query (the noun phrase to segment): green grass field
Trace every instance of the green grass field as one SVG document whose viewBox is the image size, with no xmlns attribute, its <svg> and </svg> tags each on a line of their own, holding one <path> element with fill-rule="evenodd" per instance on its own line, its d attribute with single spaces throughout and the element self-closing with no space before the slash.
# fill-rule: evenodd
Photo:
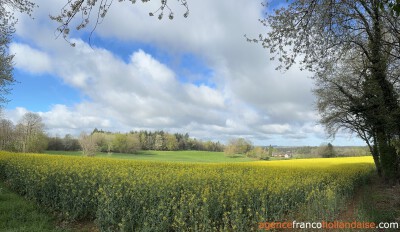
<svg viewBox="0 0 400 232">
<path fill-rule="evenodd" d="M 96 157 L 109 158 L 125 159 L 140 160 L 159 161 L 178 162 L 201 162 L 205 163 L 244 162 L 254 161 L 256 160 L 243 156 L 235 156 L 231 157 L 227 156 L 222 152 L 195 151 L 140 151 L 135 154 L 130 154 L 116 153 L 110 154 L 98 152 Z M 61 151 L 46 151 L 45 154 L 61 155 L 78 156 L 82 156 L 82 152 L 80 151 L 73 152 Z"/>
</svg>

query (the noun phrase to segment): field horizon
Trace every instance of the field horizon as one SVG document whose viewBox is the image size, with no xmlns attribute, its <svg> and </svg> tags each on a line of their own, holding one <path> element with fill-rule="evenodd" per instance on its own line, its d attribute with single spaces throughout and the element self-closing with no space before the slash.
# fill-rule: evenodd
<svg viewBox="0 0 400 232">
<path fill-rule="evenodd" d="M 97 152 L 93 158 L 110 158 L 117 159 L 140 160 L 158 161 L 175 162 L 197 162 L 201 163 L 238 162 L 243 162 L 256 161 L 257 159 L 247 157 L 243 155 L 227 156 L 222 152 L 198 151 L 194 150 L 180 151 L 167 151 L 145 150 L 141 150 L 133 154 L 123 153 L 111 153 Z M 54 155 L 77 156 L 83 156 L 83 153 L 80 151 L 45 151 L 44 154 Z"/>
</svg>

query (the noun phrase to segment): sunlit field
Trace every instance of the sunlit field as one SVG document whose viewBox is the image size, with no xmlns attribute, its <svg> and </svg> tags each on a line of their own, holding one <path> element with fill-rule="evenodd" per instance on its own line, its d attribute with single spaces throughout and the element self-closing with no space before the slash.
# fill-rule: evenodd
<svg viewBox="0 0 400 232">
<path fill-rule="evenodd" d="M 111 158 L 122 159 L 141 160 L 156 161 L 179 162 L 201 162 L 205 163 L 232 162 L 240 162 L 255 161 L 256 159 L 249 158 L 243 155 L 231 156 L 227 156 L 222 152 L 196 151 L 149 151 L 139 151 L 135 154 L 115 153 L 108 154 L 108 153 L 97 152 L 95 158 Z M 46 154 L 58 155 L 77 156 L 82 156 L 82 151 L 75 151 L 71 152 L 65 151 L 46 151 Z"/>
<path fill-rule="evenodd" d="M 334 218 L 343 207 L 346 199 L 352 195 L 356 187 L 365 183 L 374 171 L 372 157 L 364 157 L 245 162 L 235 163 L 196 163 L 147 161 L 32 154 L 20 154 L 0 152 L 0 175 L 10 188 L 52 212 L 57 212 L 60 217 L 70 220 L 94 221 L 101 231 L 256 231 L 260 222 L 296 219 L 317 220 L 329 220 Z"/>
</svg>

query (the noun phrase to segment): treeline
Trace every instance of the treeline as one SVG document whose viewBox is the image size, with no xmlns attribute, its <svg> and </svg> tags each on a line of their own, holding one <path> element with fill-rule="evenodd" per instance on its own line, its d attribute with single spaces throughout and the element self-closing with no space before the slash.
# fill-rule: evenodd
<svg viewBox="0 0 400 232">
<path fill-rule="evenodd" d="M 66 151 L 77 151 L 81 150 L 87 154 L 93 155 L 97 152 L 135 153 L 139 150 L 153 150 L 166 151 L 189 150 L 220 151 L 224 151 L 224 145 L 219 142 L 207 141 L 203 141 L 191 138 L 188 133 L 184 134 L 177 133 L 173 134 L 162 131 L 132 131 L 128 133 L 114 133 L 96 129 L 89 135 L 83 133 L 77 138 L 69 134 L 61 138 L 57 136 L 53 137 L 48 136 L 45 132 L 45 126 L 39 114 L 29 112 L 25 114 L 19 122 L 15 126 L 10 119 L 0 118 L 0 150 L 4 150 L 16 152 L 28 152 L 39 153 L 45 150 Z"/>
<path fill-rule="evenodd" d="M 26 113 L 16 125 L 10 120 L 4 118 L 0 120 L 0 150 L 4 150 L 16 152 L 40 152 L 46 149 L 48 145 L 48 141 L 47 136 L 44 131 L 44 125 L 41 118 L 38 114 L 32 113 Z"/>
<path fill-rule="evenodd" d="M 370 152 L 367 146 L 334 146 L 329 143 L 327 144 L 322 144 L 319 146 L 313 146 L 291 147 L 274 147 L 273 152 L 273 156 L 280 156 L 285 154 L 289 154 L 296 158 L 306 158 L 329 157 L 347 157 L 364 156 L 368 156 L 372 154 Z"/>
<path fill-rule="evenodd" d="M 75 150 L 81 150 L 88 155 L 94 155 L 97 151 L 112 153 L 110 152 L 123 153 L 134 153 L 140 150 L 153 150 L 166 151 L 189 150 L 220 151 L 224 151 L 224 146 L 220 142 L 204 141 L 198 140 L 190 137 L 188 133 L 184 134 L 177 133 L 173 134 L 159 130 L 161 131 L 132 131 L 128 133 L 116 133 L 96 129 L 89 135 L 82 133 L 79 138 L 75 139 L 68 135 L 63 138 L 55 137 L 49 138 L 48 150 L 64 150 L 68 151 Z"/>
<path fill-rule="evenodd" d="M 48 145 L 47 150 L 62 151 L 78 151 L 82 149 L 81 147 L 78 139 L 69 134 L 68 134 L 61 138 L 57 136 L 55 137 L 48 137 Z"/>
<path fill-rule="evenodd" d="M 198 140 L 194 138 L 190 138 L 188 133 L 183 134 L 177 133 L 171 134 L 162 130 L 153 132 L 149 131 L 133 131 L 129 133 L 138 136 L 142 151 L 143 150 L 163 150 L 167 151 L 180 150 L 191 150 L 214 151 L 224 151 L 224 145 L 219 142 L 207 141 Z"/>
</svg>

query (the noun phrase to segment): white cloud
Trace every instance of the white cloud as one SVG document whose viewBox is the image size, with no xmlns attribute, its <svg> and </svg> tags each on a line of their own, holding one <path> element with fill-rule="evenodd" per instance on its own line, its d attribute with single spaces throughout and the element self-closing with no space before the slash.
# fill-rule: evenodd
<svg viewBox="0 0 400 232">
<path fill-rule="evenodd" d="M 185 85 L 185 90 L 188 94 L 190 98 L 190 100 L 196 103 L 200 106 L 205 107 L 211 107 L 224 108 L 225 103 L 223 102 L 225 101 L 224 97 L 221 93 L 216 90 L 204 85 L 196 86 L 192 84 L 188 85 Z"/>
<path fill-rule="evenodd" d="M 12 43 L 10 46 L 10 53 L 15 55 L 14 60 L 16 68 L 17 67 L 33 73 L 41 73 L 50 72 L 52 68 L 51 61 L 49 57 L 46 53 L 36 49 L 32 48 L 27 45 L 19 43 Z"/>
<path fill-rule="evenodd" d="M 270 134 L 283 134 L 291 131 L 291 126 L 288 124 L 267 124 L 269 125 L 265 125 L 261 126 L 261 128 L 265 133 Z"/>
<path fill-rule="evenodd" d="M 127 131 L 133 129 L 162 129 L 175 132 L 188 132 L 192 135 L 201 138 L 225 140 L 231 136 L 243 136 L 256 140 L 258 144 L 281 141 L 280 144 L 301 141 L 315 143 L 316 138 L 325 139 L 322 127 L 316 125 L 318 117 L 313 107 L 314 98 L 311 92 L 313 84 L 309 73 L 300 72 L 297 66 L 284 74 L 274 70 L 277 64 L 269 61 L 268 53 L 258 45 L 246 42 L 244 34 L 255 37 L 265 29 L 258 23 L 262 9 L 258 1 L 215 1 L 209 0 L 189 2 L 190 16 L 186 19 L 181 16 L 184 10 L 172 0 L 171 5 L 175 12 L 175 20 L 160 20 L 147 16 L 149 12 L 159 7 L 159 2 L 130 4 L 126 1 L 121 3 L 115 2 L 104 21 L 98 28 L 92 40 L 100 39 L 108 41 L 92 48 L 85 41 L 87 37 L 71 39 L 77 45 L 74 49 L 61 39 L 54 40 L 54 32 L 57 25 L 49 21 L 48 15 L 59 13 L 60 3 L 39 0 L 34 22 L 28 18 L 21 18 L 16 31 L 23 42 L 14 43 L 10 49 L 17 54 L 16 59 L 17 67 L 34 73 L 49 72 L 67 84 L 79 90 L 86 100 L 74 106 L 54 105 L 49 111 L 41 113 L 50 131 L 59 134 L 98 127 L 108 130 Z M 211 72 L 206 74 L 191 70 L 187 75 L 205 77 L 204 81 L 191 82 L 191 78 L 181 81 L 176 67 L 156 57 L 159 52 L 179 61 L 186 54 L 190 54 L 202 61 Z M 107 45 L 122 42 L 126 44 L 139 44 L 150 45 L 151 49 L 137 49 L 123 52 L 132 54 L 125 61 L 117 51 L 111 51 Z"/>
<path fill-rule="evenodd" d="M 111 127 L 110 120 L 102 118 L 101 116 L 86 114 L 82 114 L 78 108 L 85 108 L 85 103 L 82 103 L 81 105 L 70 108 L 64 105 L 56 105 L 52 106 L 50 110 L 46 112 L 36 112 L 41 116 L 44 123 L 46 127 L 47 132 L 51 135 L 63 135 L 68 133 L 72 134 L 77 135 L 82 131 L 91 132 L 95 127 L 106 128 Z M 30 111 L 25 108 L 21 107 L 17 107 L 15 110 L 6 110 L 6 117 L 13 121 L 14 125 L 15 124 L 19 123 L 23 116 Z"/>
<path fill-rule="evenodd" d="M 17 124 L 21 118 L 22 118 L 25 113 L 29 112 L 28 110 L 22 107 L 18 107 L 13 110 L 6 110 L 5 113 L 5 117 L 10 120 L 15 124 Z"/>
<path fill-rule="evenodd" d="M 64 105 L 54 105 L 49 112 L 41 112 L 40 114 L 42 117 L 48 128 L 57 129 L 79 129 L 86 128 L 91 129 L 95 127 L 110 127 L 110 121 L 97 116 L 88 115 L 84 115 L 79 112 L 73 110 Z"/>
</svg>

